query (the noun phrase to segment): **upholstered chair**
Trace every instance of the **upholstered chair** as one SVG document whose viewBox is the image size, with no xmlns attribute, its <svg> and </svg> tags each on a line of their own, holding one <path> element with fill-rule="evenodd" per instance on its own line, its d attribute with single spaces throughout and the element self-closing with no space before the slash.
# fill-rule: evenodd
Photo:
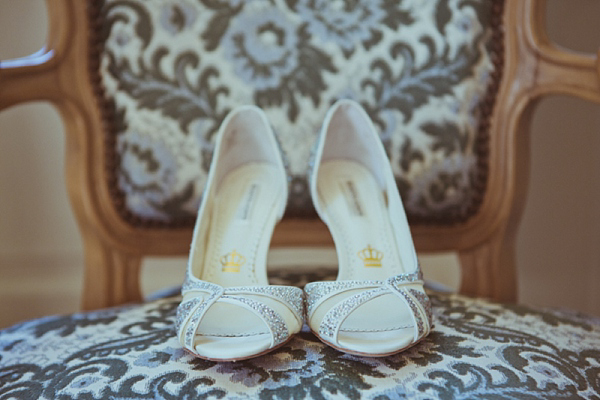
<svg viewBox="0 0 600 400">
<path fill-rule="evenodd" d="M 524 198 L 529 120 L 538 99 L 547 94 L 569 94 L 600 103 L 599 57 L 574 54 L 555 47 L 545 35 L 543 0 L 410 1 L 200 0 L 143 1 L 139 0 L 47 0 L 50 31 L 44 52 L 21 60 L 0 61 L 0 110 L 19 103 L 41 100 L 52 102 L 61 113 L 67 134 L 67 180 L 69 193 L 85 246 L 84 313 L 28 321 L 0 331 L 0 397 L 41 398 L 193 398 L 197 397 L 280 398 L 395 398 L 400 396 L 431 398 L 563 398 L 600 396 L 600 322 L 572 313 L 516 305 L 515 238 Z M 456 251 L 461 263 L 460 294 L 431 292 L 435 330 L 426 339 L 406 352 L 383 358 L 354 357 L 325 346 L 306 330 L 276 352 L 238 363 L 217 363 L 193 358 L 181 349 L 173 327 L 179 295 L 143 302 L 140 286 L 140 263 L 145 256 L 186 255 L 212 152 L 215 133 L 228 111 L 240 104 L 255 104 L 267 112 L 287 161 L 290 195 L 285 217 L 275 231 L 272 246 L 332 246 L 332 239 L 312 207 L 306 177 L 311 149 L 327 108 L 339 98 L 352 98 L 362 105 L 376 125 L 395 174 L 418 252 Z M 305 270 L 300 261 L 296 272 L 273 274 L 273 282 L 299 284 L 335 275 L 335 269 Z"/>
</svg>

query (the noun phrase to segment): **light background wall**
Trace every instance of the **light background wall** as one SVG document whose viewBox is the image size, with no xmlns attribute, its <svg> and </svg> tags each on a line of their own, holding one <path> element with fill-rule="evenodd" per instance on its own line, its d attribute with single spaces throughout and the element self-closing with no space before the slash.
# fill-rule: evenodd
<svg viewBox="0 0 600 400">
<path fill-rule="evenodd" d="M 528 197 L 518 238 L 517 257 L 520 302 L 545 306 L 562 307 L 600 315 L 600 150 L 600 106 L 572 98 L 557 97 L 542 101 L 534 116 L 531 139 L 531 170 L 520 172 L 530 174 Z M 66 193 L 64 178 L 64 134 L 59 114 L 48 104 L 39 103 L 15 107 L 0 113 L 0 327 L 6 323 L 49 313 L 76 311 L 83 263 L 82 245 Z M 47 27 L 43 0 L 3 0 L 0 4 L 0 60 L 23 56 L 42 48 Z M 562 45 L 583 52 L 595 52 L 600 43 L 600 0 L 553 1 L 548 1 L 548 23 L 551 38 Z M 181 283 L 185 258 L 163 260 L 149 260 L 144 263 L 144 288 L 148 292 L 162 286 Z M 426 275 L 455 288 L 459 280 L 456 256 L 446 254 L 424 257 Z M 303 257 L 312 256 L 314 261 L 336 259 L 332 251 L 304 251 Z M 273 264 L 283 264 L 290 255 L 284 251 L 276 251 L 269 257 Z"/>
</svg>

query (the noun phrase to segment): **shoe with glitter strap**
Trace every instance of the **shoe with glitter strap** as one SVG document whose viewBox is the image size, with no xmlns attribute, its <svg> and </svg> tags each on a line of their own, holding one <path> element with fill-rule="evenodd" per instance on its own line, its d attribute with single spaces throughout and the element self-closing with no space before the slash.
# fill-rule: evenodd
<svg viewBox="0 0 600 400">
<path fill-rule="evenodd" d="M 311 164 L 310 187 L 313 202 L 319 215 L 330 229 L 338 253 L 339 273 L 336 281 L 308 283 L 305 288 L 307 303 L 307 322 L 313 332 L 325 343 L 344 352 L 367 356 L 383 356 L 393 354 L 410 347 L 429 334 L 432 324 L 430 300 L 424 292 L 422 277 L 407 220 L 388 158 L 372 123 L 365 111 L 355 101 L 341 100 L 331 107 L 325 119 Z"/>
<path fill-rule="evenodd" d="M 221 361 L 231 361 L 254 357 L 265 353 L 283 344 L 301 329 L 303 321 L 303 292 L 300 288 L 285 286 L 272 286 L 267 283 L 266 258 L 274 226 L 284 213 L 287 197 L 287 177 L 277 142 L 264 113 L 254 106 L 242 106 L 232 111 L 225 119 L 217 135 L 216 144 L 194 232 L 186 275 L 182 290 L 183 299 L 177 310 L 176 327 L 179 340 L 185 349 L 200 358 Z"/>
</svg>

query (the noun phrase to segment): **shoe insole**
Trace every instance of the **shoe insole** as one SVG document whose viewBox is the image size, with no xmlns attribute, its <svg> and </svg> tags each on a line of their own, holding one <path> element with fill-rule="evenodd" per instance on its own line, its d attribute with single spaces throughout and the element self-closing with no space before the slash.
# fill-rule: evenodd
<svg viewBox="0 0 600 400">
<path fill-rule="evenodd" d="M 267 285 L 266 260 L 272 232 L 278 216 L 278 207 L 284 194 L 278 169 L 269 163 L 249 163 L 232 171 L 221 181 L 214 198 L 206 251 L 201 279 L 226 287 L 241 286 Z M 199 328 L 196 347 L 203 346 L 203 353 L 215 351 L 215 358 L 225 357 L 234 346 L 241 345 L 250 353 L 254 347 L 259 348 L 268 347 L 270 339 L 269 331 L 262 320 L 255 314 L 241 307 L 226 303 L 216 303 L 206 313 Z M 268 304 L 279 310 L 281 306 L 276 302 L 267 300 Z M 235 337 L 236 335 L 243 336 L 244 340 Z M 239 349 L 232 353 L 239 354 Z"/>
<path fill-rule="evenodd" d="M 317 185 L 322 210 L 325 215 L 337 249 L 339 264 L 338 280 L 384 280 L 398 274 L 407 272 L 402 264 L 387 207 L 385 195 L 371 172 L 364 165 L 348 160 L 334 160 L 321 163 Z M 366 353 L 383 353 L 406 346 L 411 343 L 414 330 L 411 315 L 407 308 L 399 305 L 400 300 L 394 294 L 385 294 L 362 305 L 349 315 L 341 327 L 338 342 L 345 344 L 353 343 L 353 348 L 364 347 Z M 325 312 L 342 299 L 361 291 L 349 291 L 327 300 L 316 310 L 314 317 L 322 319 Z"/>
<path fill-rule="evenodd" d="M 327 217 L 338 251 L 340 267 L 338 280 L 354 279 L 361 280 L 383 280 L 395 275 L 405 272 L 400 259 L 395 238 L 387 211 L 386 199 L 373 174 L 364 166 L 356 162 L 344 160 L 327 161 L 321 165 L 317 185 L 322 208 Z"/>
<path fill-rule="evenodd" d="M 277 217 L 277 205 L 284 194 L 277 168 L 267 163 L 250 163 L 231 171 L 220 183 L 215 197 L 208 238 L 207 252 L 204 261 L 204 267 L 201 279 L 224 286 L 267 285 L 266 266 L 266 258 L 273 228 Z"/>
</svg>

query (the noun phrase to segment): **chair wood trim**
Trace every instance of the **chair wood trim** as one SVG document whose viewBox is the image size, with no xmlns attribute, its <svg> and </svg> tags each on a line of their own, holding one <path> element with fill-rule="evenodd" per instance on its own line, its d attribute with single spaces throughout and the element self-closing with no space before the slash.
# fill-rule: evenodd
<svg viewBox="0 0 600 400">
<path fill-rule="evenodd" d="M 53 65 L 54 55 L 50 52 L 44 52 L 44 53 L 14 61 L 9 63 L 6 62 L 0 63 L 0 110 L 4 109 L 17 104 L 31 101 L 50 100 L 58 92 L 57 81 L 55 76 L 56 70 Z"/>
<path fill-rule="evenodd" d="M 521 42 L 524 49 L 523 55 L 536 60 L 527 63 L 535 67 L 530 82 L 530 90 L 535 96 L 557 94 L 570 95 L 594 102 L 600 102 L 600 48 L 597 54 L 583 54 L 563 48 L 551 42 L 547 35 L 545 15 L 546 0 L 529 0 L 530 4 L 523 7 L 523 18 L 530 23 L 523 24 L 524 30 Z"/>
<path fill-rule="evenodd" d="M 7 83 L 0 86 L 0 109 L 27 101 L 46 100 L 56 106 L 63 120 L 66 134 L 66 177 L 68 194 L 83 238 L 85 255 L 84 289 L 82 299 L 83 309 L 92 309 L 141 300 L 139 274 L 141 254 L 153 254 L 151 246 L 144 247 L 136 243 L 136 232 L 132 231 L 118 219 L 107 192 L 103 156 L 103 128 L 88 73 L 87 54 L 88 49 L 87 2 L 76 0 L 47 0 L 47 8 L 49 12 L 50 28 L 45 51 L 37 56 L 0 63 L 0 81 Z M 168 244 L 158 245 L 158 254 L 180 254 L 170 249 Z M 177 236 L 181 242 L 187 239 L 187 231 Z M 160 242 L 157 237 L 153 242 Z"/>
<path fill-rule="evenodd" d="M 89 310 L 108 306 L 141 301 L 142 297 L 140 282 L 141 257 L 123 252 L 104 242 L 96 235 L 84 236 L 85 264 L 81 309 Z"/>
<path fill-rule="evenodd" d="M 20 103 L 32 101 L 60 101 L 61 93 L 57 72 L 65 51 L 69 47 L 70 39 L 69 32 L 71 27 L 70 22 L 72 20 L 71 11 L 65 1 L 59 0 L 47 5 L 48 14 L 50 21 L 64 19 L 65 23 L 60 24 L 50 23 L 46 46 L 34 54 L 18 59 L 0 61 L 0 110 Z"/>
</svg>

